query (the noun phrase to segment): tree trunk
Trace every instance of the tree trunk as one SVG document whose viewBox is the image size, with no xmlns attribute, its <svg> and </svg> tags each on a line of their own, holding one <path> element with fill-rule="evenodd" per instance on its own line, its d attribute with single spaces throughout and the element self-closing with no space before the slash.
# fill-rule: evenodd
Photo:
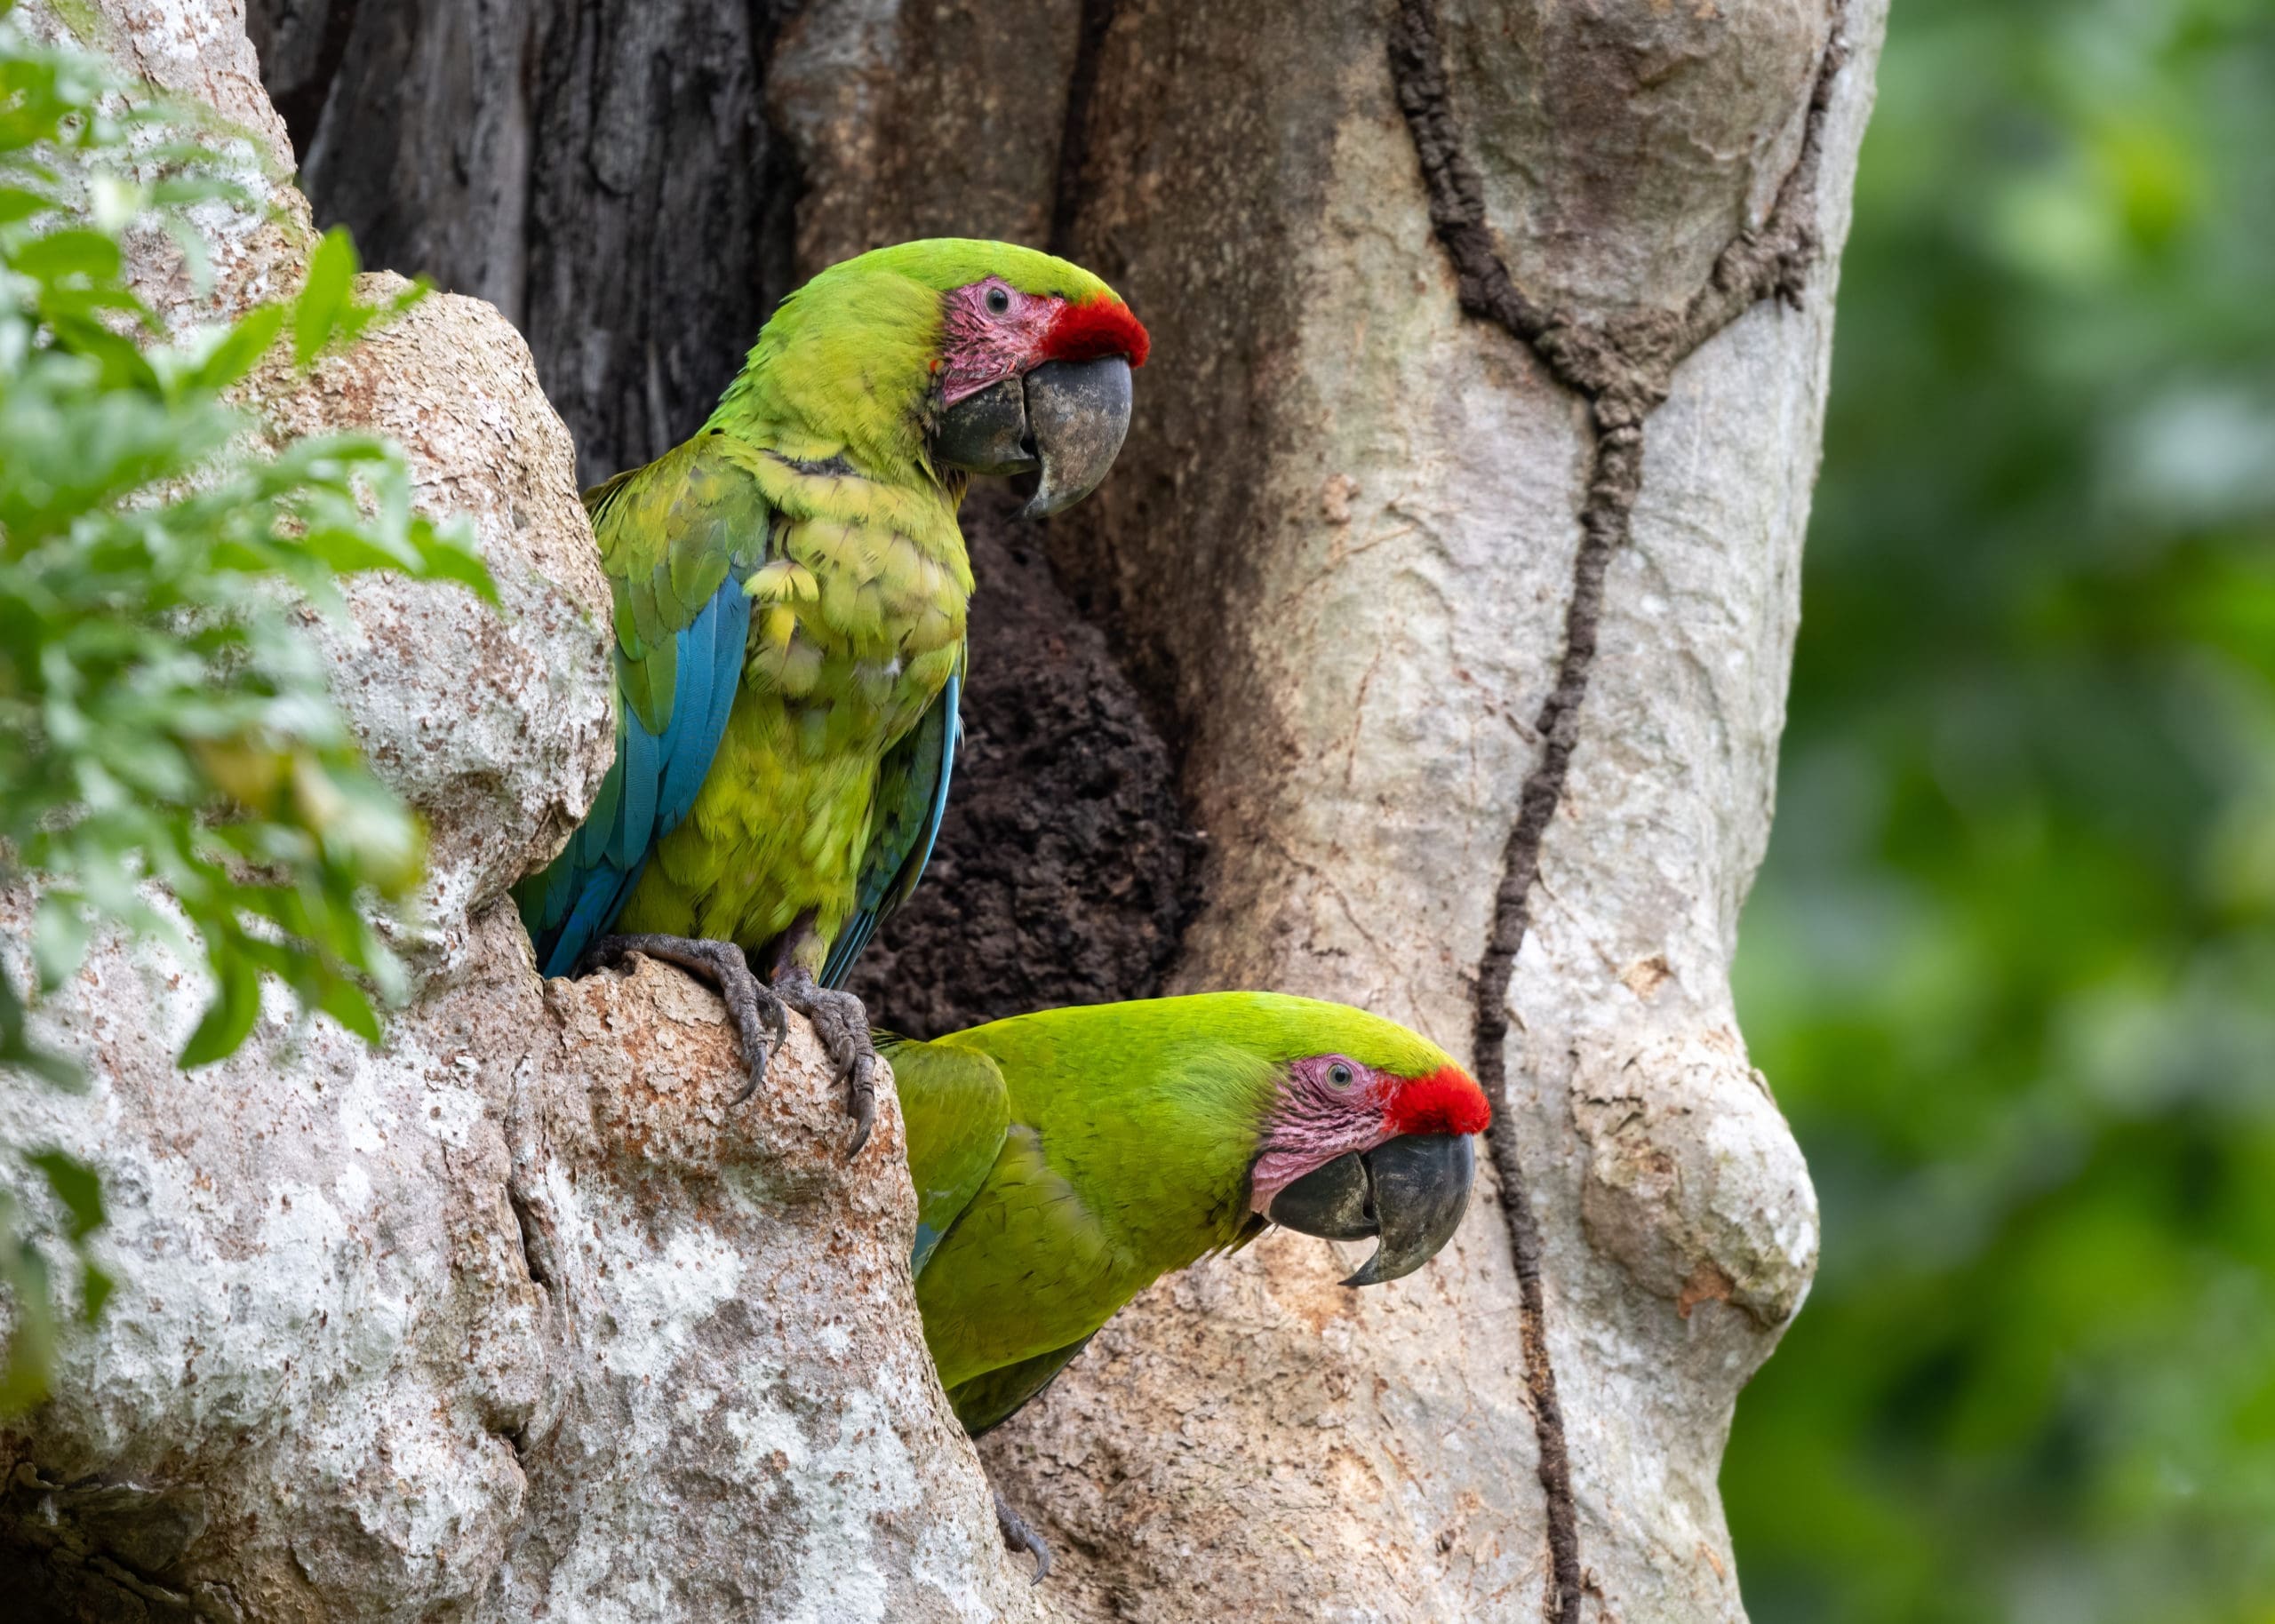
<svg viewBox="0 0 2275 1624">
<path fill-rule="evenodd" d="M 1071 247 L 1124 291 L 1158 335 L 1124 466 L 1055 560 L 1134 645 L 1188 737 L 1184 784 L 1212 856 L 1177 986 L 1273 985 L 1353 1000 L 1471 1045 L 1497 1108 L 1494 1192 L 1409 1290 L 1350 1293 L 1321 1246 L 1285 1233 L 1164 1284 L 1114 1322 L 1049 1400 L 988 1441 L 988 1460 L 1084 1558 L 1067 1585 L 1098 1616 L 1138 1596 L 1137 1616 L 1699 1620 L 1743 1616 L 1714 1481 L 1736 1393 L 1800 1304 L 1816 1260 L 1816 1207 L 1799 1152 L 1736 1031 L 1728 977 L 1740 903 L 1765 846 L 1830 340 L 1832 276 L 1880 14 L 1774 0 L 1700 7 L 1400 4 L 1131 9 L 1105 32 Z"/>
<path fill-rule="evenodd" d="M 1321 1242 L 1279 1234 L 1154 1288 L 986 1446 L 996 1480 L 1042 1524 L 1060 1565 L 1039 1592 L 999 1555 L 970 1453 L 946 1427 L 915 1339 L 898 1164 L 875 1153 L 841 1173 L 814 1152 L 831 1106 L 817 1069 L 801 1067 L 760 1125 L 730 1122 L 713 1099 L 723 1049 L 714 1008 L 665 973 L 540 991 L 498 897 L 591 795 L 598 591 L 571 555 L 567 460 L 493 315 L 440 300 L 395 343 L 448 345 L 518 426 L 499 442 L 422 450 L 442 380 L 375 364 L 313 394 L 427 453 L 436 500 L 491 514 L 492 565 L 531 551 L 521 636 L 549 682 L 493 685 L 536 742 L 489 783 L 421 998 L 377 1062 L 296 1055 L 282 1029 L 234 1081 L 166 1073 L 164 1021 L 97 1068 L 146 1139 L 110 1147 L 113 1181 L 147 1193 L 111 1245 L 132 1284 L 78 1368 L 79 1398 L 10 1441 L 15 1549 L 76 1597 L 129 1578 L 245 1616 L 1737 1619 L 1743 1615 L 1714 1483 L 1732 1403 L 1806 1294 L 1816 1210 L 1783 1120 L 1746 1059 L 1727 984 L 1737 912 L 1767 833 L 1840 244 L 1883 0 L 1710 0 L 1699 5 L 255 0 L 253 29 L 318 218 L 356 228 L 369 259 L 492 300 L 523 328 L 588 478 L 644 458 L 698 423 L 774 298 L 825 262 L 882 241 L 932 233 L 1046 242 L 1114 282 L 1153 330 L 1136 423 L 1107 484 L 1047 528 L 976 499 L 973 742 L 920 903 L 898 919 L 862 986 L 883 1017 L 920 1031 L 1042 1004 L 1227 985 L 1273 985 L 1371 1006 L 1467 1049 L 1498 1098 L 1493 1167 L 1454 1246 L 1399 1285 L 1363 1293 Z M 261 1207 L 207 1232 L 189 1168 L 241 1203 L 279 1185 L 273 1123 L 320 1125 L 296 1155 L 369 1171 L 378 1221 L 325 1265 L 365 1295 L 322 1333 L 225 1262 Z M 208 1088 L 251 1090 L 249 1139 L 172 1156 L 164 1108 Z M 140 1562 L 101 1518 L 129 1479 L 204 1531 Z M 190 87 L 227 107 L 250 70 L 223 0 L 192 3 L 220 64 Z M 106 994 L 76 988 L 47 1018 L 91 1044 Z M 367 718 L 379 740 L 461 725 L 417 708 Z M 80 1103 L 45 1103 L 50 1136 L 106 1143 Z M 154 0 L 105 0 L 116 38 L 156 30 Z M 108 949 L 115 990 L 149 985 L 147 952 Z M 297 1336 L 314 1338 L 305 1375 L 256 1382 Z M 237 1292 L 234 1343 L 186 1305 Z M 168 1392 L 157 1373 L 188 1355 L 200 1387 Z"/>
</svg>

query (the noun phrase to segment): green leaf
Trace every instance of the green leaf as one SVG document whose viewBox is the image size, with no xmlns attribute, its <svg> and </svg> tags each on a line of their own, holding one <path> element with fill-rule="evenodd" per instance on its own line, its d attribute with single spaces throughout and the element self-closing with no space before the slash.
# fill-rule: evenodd
<svg viewBox="0 0 2275 1624">
<path fill-rule="evenodd" d="M 12 255 L 13 270 L 41 282 L 60 282 L 77 276 L 101 283 L 116 279 L 122 267 L 122 254 L 116 241 L 93 229 L 68 228 L 36 237 Z"/>
<path fill-rule="evenodd" d="M 58 1149 L 27 1154 L 24 1160 L 44 1174 L 49 1188 L 71 1215 L 67 1237 L 75 1246 L 106 1222 L 99 1175 L 93 1169 Z"/>
<path fill-rule="evenodd" d="M 186 1071 L 224 1059 L 240 1047 L 259 1016 L 261 975 L 251 956 L 238 951 L 220 959 L 217 966 L 221 980 L 220 990 L 181 1052 L 178 1063 Z"/>
<path fill-rule="evenodd" d="M 86 1085 L 77 1067 L 67 1058 L 46 1051 L 31 1043 L 25 1025 L 25 1010 L 4 967 L 0 967 L 0 1066 L 12 1066 L 28 1072 L 56 1087 L 69 1092 L 80 1092 Z"/>
<path fill-rule="evenodd" d="M 342 309 L 347 305 L 359 260 L 347 229 L 336 227 L 323 235 L 312 259 L 307 276 L 295 304 L 292 317 L 296 365 L 305 370 L 330 341 Z"/>
<path fill-rule="evenodd" d="M 0 225 L 9 224 L 29 218 L 56 206 L 53 198 L 44 194 L 20 187 L 0 187 Z"/>
<path fill-rule="evenodd" d="M 382 1040 L 382 1030 L 376 1012 L 362 990 L 345 977 L 329 978 L 317 998 L 318 1007 L 339 1022 L 346 1029 L 363 1039 L 375 1048 Z"/>
<path fill-rule="evenodd" d="M 20 1413 L 47 1397 L 55 1349 L 55 1325 L 46 1264 L 36 1252 L 11 1235 L 0 1235 L 0 1284 L 5 1284 L 12 1298 L 13 1321 L 4 1363 L 0 1363 L 0 1416 Z"/>
<path fill-rule="evenodd" d="M 483 601 L 496 607 L 500 601 L 496 584 L 484 561 L 470 549 L 457 541 L 422 527 L 413 537 L 420 555 L 420 573 L 428 577 L 457 581 L 471 588 Z"/>
<path fill-rule="evenodd" d="M 194 388 L 218 393 L 234 386 L 257 366 L 278 338 L 289 313 L 284 304 L 273 302 L 255 306 L 239 319 L 202 363 L 191 379 Z"/>
<path fill-rule="evenodd" d="M 34 918 L 33 951 L 42 988 L 52 990 L 79 967 L 90 934 L 90 921 L 77 897 L 68 893 L 42 896 Z"/>
<path fill-rule="evenodd" d="M 84 306 L 76 309 L 50 309 L 48 323 L 60 352 L 89 357 L 100 366 L 103 384 L 118 390 L 157 394 L 159 386 L 154 370 L 140 346 L 93 319 L 93 312 L 101 308 L 141 310 L 139 301 L 105 298 L 99 295 L 72 301 Z"/>
<path fill-rule="evenodd" d="M 403 569 L 419 562 L 415 555 L 408 559 L 380 538 L 339 528 L 311 529 L 301 540 L 301 547 L 337 574 L 360 573 L 382 569 Z"/>
<path fill-rule="evenodd" d="M 115 1289 L 116 1282 L 107 1271 L 92 1262 L 83 1259 L 81 1278 L 81 1319 L 83 1324 L 91 1326 L 96 1323 Z"/>
</svg>

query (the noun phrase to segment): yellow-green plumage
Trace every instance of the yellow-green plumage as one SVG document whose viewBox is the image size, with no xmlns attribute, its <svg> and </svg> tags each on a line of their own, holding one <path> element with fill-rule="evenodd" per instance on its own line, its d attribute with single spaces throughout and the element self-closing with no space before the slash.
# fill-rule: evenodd
<svg viewBox="0 0 2275 1624">
<path fill-rule="evenodd" d="M 619 476 L 587 497 L 604 567 L 615 590 L 621 720 L 618 768 L 588 824 L 562 857 L 516 891 L 547 974 L 563 974 L 602 930 L 724 939 L 760 951 L 805 918 L 791 961 L 815 973 L 858 905 L 872 910 L 902 864 L 911 827 L 938 787 L 938 761 L 916 759 L 954 725 L 935 712 L 962 664 L 972 577 L 955 516 L 964 479 L 933 468 L 926 451 L 946 292 L 994 275 L 1024 291 L 1085 299 L 1107 292 L 1097 278 L 1061 259 L 1001 243 L 943 240 L 884 249 L 827 269 L 783 303 L 702 432 L 654 463 Z M 714 597 L 731 579 L 745 598 Z M 739 637 L 739 659 L 717 639 Z"/>
<path fill-rule="evenodd" d="M 961 1421 L 974 1433 L 995 1423 L 1039 1389 L 1116 1310 L 1156 1278 L 1251 1238 L 1264 1222 L 1249 1210 L 1249 1177 L 1280 1073 L 1297 1057 L 1335 1053 L 1401 1076 L 1421 1076 L 1454 1064 L 1445 1052 L 1398 1024 L 1345 1006 L 1275 994 L 1228 992 L 1036 1012 L 925 1042 L 894 1039 L 880 1048 L 894 1066 L 919 1201 L 916 1291 L 930 1349 Z"/>
<path fill-rule="evenodd" d="M 950 492 L 936 483 L 880 494 L 868 476 L 803 474 L 771 451 L 730 442 L 714 453 L 741 466 L 774 512 L 769 564 L 753 583 L 753 609 L 741 685 L 710 770 L 686 819 L 662 840 L 620 918 L 619 929 L 763 943 L 781 935 L 802 912 L 815 911 L 813 971 L 854 904 L 856 875 L 868 845 L 880 760 L 934 701 L 962 656 L 966 605 L 973 586 Z"/>
</svg>

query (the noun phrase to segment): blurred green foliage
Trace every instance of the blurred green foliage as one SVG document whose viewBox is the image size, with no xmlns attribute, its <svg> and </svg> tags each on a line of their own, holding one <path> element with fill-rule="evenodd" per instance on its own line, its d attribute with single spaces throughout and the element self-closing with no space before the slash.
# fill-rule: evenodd
<svg viewBox="0 0 2275 1624">
<path fill-rule="evenodd" d="M 412 513 L 409 474 L 399 450 L 371 436 L 307 437 L 272 455 L 253 450 L 228 393 L 285 342 L 300 368 L 391 312 L 353 299 L 355 255 L 342 234 L 321 241 L 299 294 L 172 342 L 125 281 L 122 237 L 137 226 L 172 227 L 193 259 L 199 238 L 181 224 L 186 207 L 246 197 L 230 172 L 250 163 L 198 111 L 156 100 L 90 55 L 31 44 L 0 3 L 0 880 L 36 875 L 39 898 L 28 948 L 41 991 L 76 971 L 93 927 L 107 922 L 158 938 L 208 972 L 216 991 L 180 1061 L 205 1064 L 235 1050 L 258 1018 L 263 975 L 372 1041 L 379 1037 L 376 1008 L 402 982 L 371 912 L 407 894 L 420 870 L 421 832 L 411 810 L 371 775 L 325 694 L 322 667 L 295 618 L 299 604 L 337 607 L 336 576 L 379 567 L 492 589 L 465 541 Z M 24 1158 L 47 1198 L 29 1205 L 0 1186 L 0 1281 L 9 1288 L 6 1357 L 0 1364 L 0 1415 L 42 1396 L 59 1325 L 43 1234 L 76 1257 L 77 1313 L 92 1320 L 110 1286 L 83 1243 L 104 1222 L 100 1184 L 90 1169 L 52 1148 Z M 22 989 L 0 964 L 0 1086 L 76 1085 L 74 1068 L 28 1038 Z"/>
<path fill-rule="evenodd" d="M 2262 0 L 1896 0 L 1840 289 L 1833 392 L 1772 852 L 1743 927 L 1739 996 L 1749 1037 L 1808 1154 L 1823 1204 L 1824 1248 L 1816 1292 L 1776 1357 L 1743 1397 L 1723 1478 L 1747 1602 L 1757 1624 L 2095 1624 L 2275 1620 L 2275 8 Z"/>
</svg>

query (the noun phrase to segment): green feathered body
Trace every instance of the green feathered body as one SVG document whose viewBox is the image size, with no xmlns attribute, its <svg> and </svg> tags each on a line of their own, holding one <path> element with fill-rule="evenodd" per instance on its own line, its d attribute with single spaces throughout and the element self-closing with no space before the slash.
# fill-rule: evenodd
<svg viewBox="0 0 2275 1624">
<path fill-rule="evenodd" d="M 1267 993 L 1230 992 L 1042 1011 L 925 1042 L 895 1039 L 880 1047 L 896 1071 L 919 1203 L 915 1287 L 930 1349 L 961 1420 L 975 1433 L 1001 1420 L 1041 1389 L 1114 1312 L 1156 1278 L 1250 1238 L 1264 1224 L 1249 1207 L 1249 1178 L 1281 1074 L 1295 1058 L 1334 1052 L 1408 1076 L 1453 1064 L 1444 1052 L 1397 1024 L 1341 1005 Z"/>
<path fill-rule="evenodd" d="M 937 816 L 954 725 L 951 677 L 960 676 L 972 578 L 956 518 L 964 477 L 934 468 L 925 449 L 935 406 L 946 292 L 995 275 L 1024 291 L 1086 299 L 1107 292 L 1101 282 L 1066 261 L 1002 243 L 938 239 L 878 251 L 827 269 L 783 303 L 702 432 L 655 462 L 616 477 L 586 498 L 614 597 L 620 701 L 619 760 L 587 823 L 556 862 L 516 889 L 546 974 L 569 974 L 587 942 L 606 929 L 727 940 L 760 952 L 791 931 L 790 960 L 816 974 L 857 909 L 870 921 L 913 881 Z"/>
<path fill-rule="evenodd" d="M 726 435 L 712 454 L 740 467 L 773 512 L 768 561 L 751 579 L 753 612 L 741 684 L 712 767 L 686 819 L 661 840 L 621 917 L 619 929 L 766 943 L 807 912 L 814 916 L 814 971 L 854 904 L 857 878 L 874 831 L 882 760 L 932 705 L 962 657 L 966 606 L 973 586 L 951 492 L 928 478 L 896 486 L 858 471 L 847 446 L 797 437 L 793 455 Z"/>
</svg>

